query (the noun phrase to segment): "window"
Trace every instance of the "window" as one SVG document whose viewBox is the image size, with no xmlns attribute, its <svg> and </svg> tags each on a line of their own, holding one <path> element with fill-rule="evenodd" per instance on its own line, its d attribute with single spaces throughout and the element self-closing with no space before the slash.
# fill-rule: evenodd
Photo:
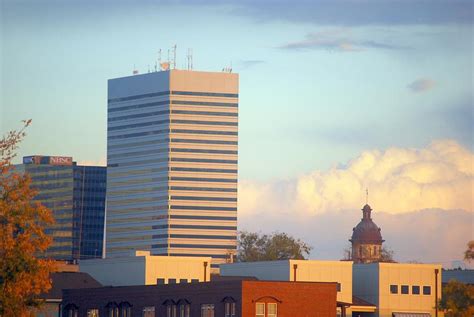
<svg viewBox="0 0 474 317">
<path fill-rule="evenodd" d="M 179 317 L 190 317 L 190 305 L 188 304 L 181 304 L 179 307 Z"/>
<path fill-rule="evenodd" d="M 393 294 L 398 294 L 398 285 L 390 285 L 390 293 Z"/>
<path fill-rule="evenodd" d="M 420 286 L 412 286 L 412 294 L 417 295 L 421 294 L 420 293 Z"/>
<path fill-rule="evenodd" d="M 257 301 L 256 306 L 256 317 L 265 317 L 265 303 L 258 303 Z"/>
<path fill-rule="evenodd" d="M 168 284 L 176 284 L 176 278 L 169 278 L 168 280 Z"/>
<path fill-rule="evenodd" d="M 131 317 L 131 304 L 127 302 L 123 302 L 119 304 L 121 314 L 120 317 Z"/>
<path fill-rule="evenodd" d="M 409 294 L 409 286 L 407 285 L 402 285 L 401 288 L 401 294 Z"/>
<path fill-rule="evenodd" d="M 275 303 L 268 303 L 267 306 L 268 310 L 267 317 L 277 317 L 277 304 Z"/>
<path fill-rule="evenodd" d="M 201 304 L 201 317 L 214 317 L 214 305 L 212 304 Z"/>
<path fill-rule="evenodd" d="M 186 279 L 180 279 L 179 282 L 180 284 L 185 283 L 183 284 L 188 283 L 188 280 Z"/>
<path fill-rule="evenodd" d="M 110 303 L 106 306 L 107 308 L 107 316 L 110 317 L 119 317 L 119 309 L 115 303 Z"/>
<path fill-rule="evenodd" d="M 337 283 L 337 292 L 341 292 L 341 286 L 342 288 L 341 284 L 342 283 Z"/>
<path fill-rule="evenodd" d="M 73 304 L 68 304 L 65 308 L 65 313 L 64 317 L 78 317 L 78 307 Z"/>
<path fill-rule="evenodd" d="M 142 317 L 155 317 L 155 307 L 153 306 L 148 306 L 150 307 L 145 307 L 143 308 L 143 312 Z"/>
<path fill-rule="evenodd" d="M 158 278 L 157 280 L 157 284 L 160 285 L 166 284 L 165 283 L 165 279 L 163 278 Z"/>
<path fill-rule="evenodd" d="M 191 279 L 191 283 L 199 283 L 199 279 Z"/>
<path fill-rule="evenodd" d="M 429 286 L 423 286 L 423 295 L 431 295 L 431 287 Z"/>
<path fill-rule="evenodd" d="M 236 306 L 235 302 L 226 302 L 225 305 L 225 317 L 234 317 L 236 314 Z"/>
<path fill-rule="evenodd" d="M 167 305 L 167 317 L 177 317 L 177 306 L 173 304 L 174 305 L 169 304 L 171 305 Z"/>
<path fill-rule="evenodd" d="M 93 308 L 95 309 L 88 309 L 87 312 L 87 317 L 99 317 L 99 309 Z"/>
</svg>

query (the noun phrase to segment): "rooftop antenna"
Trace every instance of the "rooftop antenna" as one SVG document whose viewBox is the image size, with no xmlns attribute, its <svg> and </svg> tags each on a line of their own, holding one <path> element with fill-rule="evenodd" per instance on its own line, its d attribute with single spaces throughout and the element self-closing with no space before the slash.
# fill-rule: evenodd
<svg viewBox="0 0 474 317">
<path fill-rule="evenodd" d="M 133 67 L 133 72 L 132 73 L 133 75 L 137 75 L 139 73 L 137 69 L 136 68 L 135 63 Z"/>
<path fill-rule="evenodd" d="M 189 70 L 193 70 L 193 55 L 192 48 L 188 48 L 187 59 L 187 69 Z"/>
<path fill-rule="evenodd" d="M 366 188 L 366 206 L 368 203 L 368 197 L 369 195 L 368 188 Z"/>
<path fill-rule="evenodd" d="M 158 65 L 160 69 L 161 72 L 162 57 L 162 51 L 161 47 L 158 51 Z"/>
<path fill-rule="evenodd" d="M 177 46 L 176 44 L 172 47 L 173 57 L 172 63 L 173 69 L 176 69 L 176 54 Z"/>
<path fill-rule="evenodd" d="M 148 63 L 148 73 L 152 72 L 150 70 L 150 65 Z"/>
</svg>

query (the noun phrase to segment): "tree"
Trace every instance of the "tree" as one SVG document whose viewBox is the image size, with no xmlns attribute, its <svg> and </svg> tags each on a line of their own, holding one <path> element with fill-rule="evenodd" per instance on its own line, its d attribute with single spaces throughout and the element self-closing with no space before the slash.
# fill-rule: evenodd
<svg viewBox="0 0 474 317">
<path fill-rule="evenodd" d="M 469 262 L 471 262 L 471 260 L 474 260 L 474 240 L 472 240 L 467 243 L 468 248 L 464 254 L 464 259 L 468 261 Z"/>
<path fill-rule="evenodd" d="M 439 303 L 439 309 L 444 310 L 446 317 L 470 317 L 474 315 L 474 286 L 464 284 L 455 280 L 450 280 L 447 284 L 443 286 L 442 293 L 442 297 Z"/>
<path fill-rule="evenodd" d="M 243 231 L 239 233 L 237 260 L 241 262 L 265 261 L 294 259 L 306 259 L 306 257 L 313 248 L 301 240 L 293 237 L 285 233 L 276 232 L 269 235 L 252 232 Z"/>
<path fill-rule="evenodd" d="M 0 316 L 4 317 L 17 316 L 26 316 L 31 315 L 31 308 L 37 306 L 42 302 L 36 298 L 41 293 L 47 292 L 51 286 L 49 275 L 55 267 L 52 260 L 37 258 L 37 254 L 46 250 L 51 242 L 51 238 L 45 234 L 44 227 L 53 224 L 53 220 L 51 211 L 37 202 L 32 201 L 37 192 L 30 188 L 30 178 L 25 174 L 20 174 L 13 168 L 12 161 L 16 155 L 15 151 L 25 135 L 25 130 L 32 120 L 24 122 L 24 127 L 18 131 L 11 131 L 0 140 Z"/>
</svg>

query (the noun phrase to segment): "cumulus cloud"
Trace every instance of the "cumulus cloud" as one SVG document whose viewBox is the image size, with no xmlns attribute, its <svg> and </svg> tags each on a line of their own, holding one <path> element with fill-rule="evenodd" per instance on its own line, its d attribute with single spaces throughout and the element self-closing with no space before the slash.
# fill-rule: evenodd
<svg viewBox="0 0 474 317">
<path fill-rule="evenodd" d="M 371 40 L 356 40 L 350 38 L 348 30 L 344 29 L 336 29 L 327 31 L 307 33 L 305 39 L 291 42 L 279 46 L 280 49 L 293 50 L 303 50 L 307 49 L 336 51 L 345 52 L 356 52 L 371 49 L 398 50 L 403 49 L 408 49 L 408 47 L 389 44 Z"/>
<path fill-rule="evenodd" d="M 384 151 L 376 150 L 365 151 L 345 165 L 331 168 L 325 171 L 316 170 L 293 179 L 268 182 L 241 181 L 239 188 L 239 212 L 242 216 L 265 212 L 303 218 L 313 215 L 346 210 L 352 210 L 365 202 L 365 189 L 369 188 L 369 201 L 374 209 L 392 214 L 399 214 L 429 208 L 454 209 L 462 209 L 470 212 L 474 212 L 474 154 L 454 141 L 448 140 L 439 140 L 422 149 L 402 148 L 390 148 Z"/>
<path fill-rule="evenodd" d="M 421 78 L 414 81 L 407 86 L 409 89 L 416 93 L 419 93 L 427 91 L 433 89 L 436 84 L 437 83 L 433 80 L 428 78 Z"/>
<path fill-rule="evenodd" d="M 382 235 L 385 240 L 384 245 L 395 252 L 395 259 L 402 262 L 411 261 L 430 263 L 440 263 L 445 267 L 451 267 L 453 261 L 462 260 L 467 241 L 474 239 L 472 231 L 473 219 L 472 212 L 456 210 L 427 209 L 403 214 L 391 214 L 377 211 L 373 212 L 372 217 L 381 230 Z M 348 247 L 353 227 L 360 221 L 361 215 L 360 205 L 349 210 L 313 215 L 298 218 L 291 215 L 277 214 L 270 212 L 262 212 L 257 215 L 239 215 L 239 229 L 244 230 L 268 232 L 278 231 L 285 232 L 302 239 L 314 247 L 309 258 L 316 259 L 327 259 L 338 260 L 342 258 L 344 248 Z M 470 265 L 474 269 L 474 262 Z"/>
</svg>

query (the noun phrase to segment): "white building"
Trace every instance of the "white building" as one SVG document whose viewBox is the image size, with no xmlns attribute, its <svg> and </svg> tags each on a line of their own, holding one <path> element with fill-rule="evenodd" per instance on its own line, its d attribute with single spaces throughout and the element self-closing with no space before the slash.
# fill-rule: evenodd
<svg viewBox="0 0 474 317">
<path fill-rule="evenodd" d="M 424 316 L 436 316 L 436 298 L 441 299 L 441 265 L 433 264 L 380 263 L 373 263 L 371 264 L 354 264 L 353 271 L 353 291 L 354 295 L 376 305 L 377 309 L 374 313 L 366 316 L 385 317 Z"/>
<path fill-rule="evenodd" d="M 210 281 L 210 264 L 212 259 L 209 257 L 186 257 L 154 256 L 150 255 L 149 251 L 136 251 L 134 256 L 101 259 L 81 260 L 79 263 L 79 270 L 92 276 L 104 286 L 154 285 L 158 284 L 185 283 L 203 282 Z"/>
<path fill-rule="evenodd" d="M 212 267 L 217 267 L 218 263 L 224 263 L 235 253 L 237 229 L 237 165 L 238 143 L 238 74 L 205 72 L 181 70 L 169 70 L 108 80 L 108 146 L 106 241 L 106 257 L 118 257 L 126 255 L 132 250 L 146 250 L 156 255 L 212 257 Z"/>
</svg>

